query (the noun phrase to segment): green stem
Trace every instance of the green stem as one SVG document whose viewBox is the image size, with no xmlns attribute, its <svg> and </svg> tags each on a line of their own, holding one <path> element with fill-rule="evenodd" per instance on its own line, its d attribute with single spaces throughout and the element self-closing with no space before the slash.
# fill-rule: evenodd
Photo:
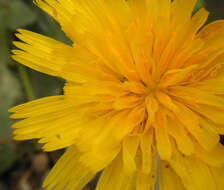
<svg viewBox="0 0 224 190">
<path fill-rule="evenodd" d="M 24 89 L 28 100 L 30 101 L 35 99 L 35 98 L 34 94 L 33 89 L 30 82 L 29 77 L 26 70 L 24 66 L 20 65 L 18 65 L 18 69 L 21 80 L 23 84 Z"/>
</svg>

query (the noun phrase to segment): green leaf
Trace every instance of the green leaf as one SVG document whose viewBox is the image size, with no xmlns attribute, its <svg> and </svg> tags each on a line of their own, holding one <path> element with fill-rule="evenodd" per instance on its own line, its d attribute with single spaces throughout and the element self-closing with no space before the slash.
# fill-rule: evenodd
<svg viewBox="0 0 224 190">
<path fill-rule="evenodd" d="M 34 11 L 32 11 L 30 7 L 22 1 L 18 0 L 14 1 L 10 1 L 12 2 L 8 4 L 8 16 L 7 18 L 8 28 L 14 30 L 20 27 L 26 26 L 32 24 L 36 21 L 37 17 Z"/>
</svg>

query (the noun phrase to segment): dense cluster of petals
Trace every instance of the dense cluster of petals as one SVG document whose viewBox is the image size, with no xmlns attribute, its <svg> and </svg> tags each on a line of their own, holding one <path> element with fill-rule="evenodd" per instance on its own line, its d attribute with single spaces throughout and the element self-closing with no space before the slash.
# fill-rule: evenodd
<svg viewBox="0 0 224 190">
<path fill-rule="evenodd" d="M 65 79 L 64 95 L 48 97 L 26 103 L 10 109 L 11 117 L 15 119 L 24 119 L 13 124 L 15 140 L 38 139 L 43 145 L 43 150 L 50 151 L 69 147 L 52 170 L 45 181 L 44 185 L 47 189 L 62 190 L 80 190 L 99 172 L 103 170 L 95 190 L 153 190 L 158 178 L 160 190 L 222 190 L 224 186 L 224 148 L 219 142 L 219 135 L 224 133 L 224 21 L 221 20 L 205 25 L 209 13 L 203 8 L 193 14 L 196 0 L 44 0 L 36 0 L 35 3 L 60 23 L 62 29 L 73 42 L 72 47 L 39 34 L 20 29 L 16 35 L 24 42 L 13 42 L 18 49 L 13 50 L 13 59 L 37 71 Z M 158 170 L 158 159 L 160 162 Z"/>
</svg>

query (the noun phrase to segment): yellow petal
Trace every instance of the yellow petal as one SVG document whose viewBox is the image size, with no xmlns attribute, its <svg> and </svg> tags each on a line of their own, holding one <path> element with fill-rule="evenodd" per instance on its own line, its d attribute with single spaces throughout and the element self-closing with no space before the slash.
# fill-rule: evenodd
<svg viewBox="0 0 224 190">
<path fill-rule="evenodd" d="M 218 125 L 211 124 L 211 126 L 221 134 L 223 133 L 223 123 L 224 125 L 223 116 L 224 116 L 223 109 L 218 108 L 211 106 L 203 105 L 199 105 L 201 106 L 193 107 L 194 110 L 198 112 L 202 115 L 216 124 Z"/>
<path fill-rule="evenodd" d="M 119 146 L 124 138 L 132 132 L 134 128 L 135 127 L 140 123 L 141 123 L 144 117 L 144 113 L 145 111 L 143 107 L 142 106 L 138 106 L 132 110 L 125 110 L 118 112 L 114 112 L 106 114 L 103 118 L 102 116 L 91 123 L 91 122 L 86 125 L 80 133 L 80 137 L 78 138 L 76 143 L 78 147 L 82 150 L 88 151 L 91 150 L 96 153 L 99 152 L 99 153 L 103 152 L 108 151 L 113 148 Z M 88 133 L 85 132 L 88 131 Z"/>
<path fill-rule="evenodd" d="M 197 147 L 196 149 L 196 153 L 199 158 L 206 163 L 212 166 L 216 167 L 220 167 L 224 165 L 224 149 L 223 145 L 219 144 L 211 150 L 209 151 L 204 150 L 204 149 L 199 146 L 195 146 Z"/>
<path fill-rule="evenodd" d="M 172 155 L 172 148 L 169 135 L 168 133 L 167 118 L 166 118 L 167 116 L 162 113 L 161 114 L 157 114 L 157 120 L 154 126 L 155 130 L 156 141 L 159 154 L 161 158 L 161 159 L 166 160 L 170 159 L 170 158 Z"/>
<path fill-rule="evenodd" d="M 138 148 L 139 142 L 139 138 L 136 136 L 127 136 L 124 140 L 122 150 L 123 150 L 122 153 L 124 171 L 128 173 L 131 173 L 136 171 L 135 156 Z"/>
<path fill-rule="evenodd" d="M 178 11 L 184 15 L 182 16 L 187 16 L 189 19 L 192 15 L 192 13 L 194 8 L 196 4 L 196 0 L 191 0 L 187 1 L 181 0 L 178 0 L 174 1 L 174 8 L 176 8 L 175 11 Z M 181 10 L 182 8 L 182 12 Z"/>
<path fill-rule="evenodd" d="M 142 84 L 138 82 L 130 81 L 125 81 L 123 85 L 125 87 L 131 92 L 138 94 L 144 94 L 146 91 L 146 87 Z"/>
<path fill-rule="evenodd" d="M 201 119 L 200 122 L 203 127 L 212 133 L 219 134 L 217 135 L 224 134 L 224 127 L 223 125 L 219 125 L 214 123 L 209 120 L 203 119 Z M 215 115 L 215 112 L 212 113 Z"/>
<path fill-rule="evenodd" d="M 119 153 L 121 149 L 121 146 L 116 146 L 116 147 L 108 149 L 109 150 L 102 150 L 97 149 L 97 150 L 90 149 L 83 153 L 80 157 L 80 163 L 84 165 L 90 169 L 90 170 L 95 171 L 99 171 L 101 170 L 110 164 Z"/>
<path fill-rule="evenodd" d="M 176 87 L 175 90 L 179 91 L 184 93 L 181 98 L 198 103 L 199 104 L 203 104 L 212 106 L 220 108 L 224 108 L 224 99 L 219 96 L 217 96 L 213 94 L 196 88 L 186 87 Z M 185 96 L 183 95 L 186 94 Z"/>
<path fill-rule="evenodd" d="M 156 33 L 155 38 L 153 49 L 153 57 L 156 63 L 159 63 L 160 59 L 170 37 L 170 30 L 171 4 L 170 0 L 159 0 L 155 1 L 152 1 L 152 5 L 154 3 L 153 9 L 154 13 L 154 24 L 153 28 L 155 33 Z M 166 31 L 166 33 L 163 32 Z"/>
<path fill-rule="evenodd" d="M 218 20 L 213 22 L 209 24 L 208 24 L 199 32 L 197 37 L 202 39 L 207 43 L 205 44 L 207 47 L 214 46 L 223 47 L 223 43 L 220 43 L 223 41 L 224 27 L 224 20 Z"/>
<path fill-rule="evenodd" d="M 142 172 L 146 174 L 149 174 L 151 172 L 152 166 L 152 161 L 153 163 L 152 158 L 153 160 L 152 155 L 153 157 L 152 152 L 152 146 L 153 136 L 153 132 L 154 131 L 150 130 L 148 131 L 144 134 L 141 136 L 140 141 L 140 146 L 142 154 Z"/>
<path fill-rule="evenodd" d="M 192 27 L 191 22 L 191 20 L 192 12 L 195 6 L 197 0 L 191 0 L 187 1 L 181 0 L 174 0 L 171 7 L 172 13 L 171 13 L 173 18 L 172 21 L 173 30 L 175 31 L 176 44 L 176 48 L 179 48 L 184 45 L 185 47 L 187 40 L 185 39 L 189 39 L 189 35 Z"/>
<path fill-rule="evenodd" d="M 77 136 L 82 124 L 81 125 L 82 112 L 77 113 L 71 105 L 66 101 L 64 96 L 63 95 L 59 96 L 54 96 L 40 99 L 29 102 L 25 104 L 20 105 L 10 109 L 9 112 L 14 112 L 11 117 L 19 119 L 27 118 L 17 122 L 11 127 L 15 128 L 13 132 L 14 136 L 14 139 L 18 140 L 35 139 L 41 139 L 38 143 L 47 143 L 42 147 L 46 151 L 50 151 L 63 148 L 70 145 L 74 144 L 76 135 Z"/>
<path fill-rule="evenodd" d="M 76 149 L 75 147 L 71 147 L 71 148 L 67 150 L 64 154 L 58 161 L 45 180 L 43 186 L 50 190 L 55 187 L 57 190 L 66 188 L 66 190 L 72 190 L 70 189 L 80 190 L 93 178 L 97 171 L 93 171 L 88 168 L 80 163 L 79 160 L 80 154 Z"/>
<path fill-rule="evenodd" d="M 224 179 L 223 181 L 224 177 L 224 173 L 223 170 L 224 168 L 222 167 L 211 167 L 210 170 L 213 176 L 216 183 L 216 189 L 218 190 L 222 190 L 224 186 Z"/>
<path fill-rule="evenodd" d="M 182 125 L 176 121 L 170 119 L 168 122 L 168 129 L 169 133 L 175 140 L 177 144 L 179 151 L 186 155 L 190 155 L 194 153 L 194 145 L 189 135 L 188 136 L 188 132 L 183 125 Z"/>
<path fill-rule="evenodd" d="M 60 72 L 62 68 L 68 61 L 69 59 L 71 62 L 72 52 L 72 47 L 69 46 L 50 38 L 46 37 L 42 35 L 25 30 L 19 29 L 19 33 L 15 35 L 25 43 L 18 42 L 14 42 L 14 45 L 20 49 L 21 50 L 13 50 L 13 53 L 12 58 L 16 61 L 24 65 L 40 72 L 55 76 L 62 77 L 60 73 Z"/>
<path fill-rule="evenodd" d="M 62 28 L 67 35 L 72 39 L 72 36 L 73 38 L 74 34 L 72 34 L 73 25 L 69 25 L 71 26 L 69 28 L 68 25 L 71 24 L 71 20 L 74 16 L 75 10 L 75 4 L 69 0 L 63 0 L 63 2 L 54 0 L 45 0 L 47 1 L 39 0 L 34 0 L 35 4 L 50 15 L 51 16 L 57 21 L 61 24 Z M 80 32 L 81 28 L 80 27 L 78 31 Z M 75 34 L 75 32 L 77 30 L 73 30 Z M 77 7 L 77 2 L 76 5 Z"/>
<path fill-rule="evenodd" d="M 199 116 L 195 114 L 195 113 L 185 106 L 181 104 L 178 104 L 180 110 L 181 111 L 176 114 L 178 119 L 186 128 L 190 134 L 192 134 L 202 147 L 206 149 L 206 150 L 210 150 L 211 149 L 217 145 L 219 141 L 219 135 L 218 135 L 204 127 L 200 123 Z"/>
<path fill-rule="evenodd" d="M 150 126 L 155 120 L 156 112 L 158 111 L 159 107 L 158 103 L 153 96 L 147 96 L 145 99 L 146 108 L 148 113 L 148 120 L 147 123 L 148 121 Z"/>
<path fill-rule="evenodd" d="M 178 107 L 177 107 L 170 97 L 166 94 L 162 92 L 158 92 L 157 91 L 156 96 L 161 104 L 170 110 L 174 112 L 174 113 L 179 111 Z"/>
<path fill-rule="evenodd" d="M 169 70 L 166 72 L 161 80 L 162 80 L 161 85 L 161 87 L 165 87 L 172 86 L 172 85 L 176 87 L 175 85 L 179 85 L 184 82 L 192 75 L 192 71 L 193 71 L 199 66 L 197 65 L 194 65 L 187 67 L 183 69 L 179 69 Z"/>
<path fill-rule="evenodd" d="M 183 183 L 185 188 L 191 190 L 206 189 L 210 190 L 211 189 L 215 189 L 216 186 L 215 181 L 210 171 L 208 166 L 200 160 L 193 156 L 187 157 L 186 157 L 175 151 L 173 155 L 172 159 L 169 160 L 169 164 L 180 178 Z"/>
<path fill-rule="evenodd" d="M 153 157 L 152 158 L 152 167 L 150 173 L 147 174 L 142 171 L 141 169 L 137 172 L 136 181 L 136 190 L 145 190 L 154 189 L 157 179 L 157 161 L 156 150 L 154 146 L 153 147 L 152 152 Z"/>
<path fill-rule="evenodd" d="M 140 104 L 142 99 L 141 98 L 140 96 L 134 95 L 125 95 L 127 96 L 118 97 L 116 101 L 114 102 L 113 107 L 116 110 L 120 110 L 129 108 L 133 108 Z"/>
<path fill-rule="evenodd" d="M 135 17 L 139 17 L 147 13 L 145 13 L 145 12 L 147 8 L 147 4 L 145 0 L 139 1 L 135 0 L 132 0 L 128 1 L 128 2 Z"/>
<path fill-rule="evenodd" d="M 222 77 L 216 77 L 218 78 L 213 78 L 208 80 L 202 81 L 193 85 L 195 88 L 199 88 L 203 90 L 203 91 L 207 91 L 209 94 L 209 92 L 215 94 L 220 95 L 224 94 L 224 86 L 222 85 L 224 82 L 224 78 Z"/>
<path fill-rule="evenodd" d="M 96 190 L 131 190 L 135 188 L 135 181 L 134 176 L 135 176 L 132 172 L 130 173 L 124 172 L 123 167 L 122 156 L 120 153 L 112 162 L 109 166 L 106 167 L 101 175 L 97 185 Z"/>
<path fill-rule="evenodd" d="M 191 33 L 195 35 L 201 28 L 205 23 L 208 18 L 209 14 L 209 12 L 204 8 L 199 9 L 192 17 L 191 22 Z"/>
<path fill-rule="evenodd" d="M 60 109 L 72 107 L 70 105 L 66 104 L 66 101 L 64 96 L 62 95 L 58 95 L 60 96 L 53 96 L 39 99 L 23 104 L 16 106 L 8 110 L 9 112 L 13 112 L 13 115 L 12 113 L 11 118 L 19 119 L 33 116 L 37 116 L 53 112 L 56 110 L 60 110 Z M 40 111 L 41 109 L 41 113 Z"/>
<path fill-rule="evenodd" d="M 183 185 L 180 178 L 179 177 L 173 170 L 170 166 L 168 162 L 164 161 L 160 161 L 160 171 L 159 186 L 160 190 L 167 190 L 167 188 L 174 190 L 186 190 Z"/>
</svg>

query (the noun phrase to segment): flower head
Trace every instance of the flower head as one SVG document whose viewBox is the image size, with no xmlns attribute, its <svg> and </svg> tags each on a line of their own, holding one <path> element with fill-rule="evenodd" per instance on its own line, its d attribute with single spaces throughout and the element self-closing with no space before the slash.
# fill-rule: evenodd
<svg viewBox="0 0 224 190">
<path fill-rule="evenodd" d="M 223 179 L 224 149 L 219 142 L 219 134 L 224 134 L 224 72 L 223 68 L 224 54 L 224 21 L 220 20 L 204 26 L 209 13 L 203 8 L 192 15 L 196 0 L 71 0 L 36 0 L 35 3 L 59 22 L 64 32 L 73 42 L 72 47 L 39 34 L 19 29 L 17 37 L 24 42 L 13 42 L 21 50 L 14 50 L 13 59 L 35 70 L 65 79 L 64 94 L 40 99 L 10 109 L 11 117 L 17 119 L 25 119 L 13 124 L 15 140 L 37 139 L 44 144 L 43 149 L 49 151 L 69 147 L 66 152 L 57 163 L 45 181 L 44 185 L 47 189 L 68 190 L 81 190 L 99 171 L 103 170 L 97 186 L 95 190 L 153 190 L 158 177 L 161 190 L 171 189 L 176 190 L 222 190 L 224 186 Z M 160 158 L 160 169 L 157 177 L 157 154 Z"/>
</svg>

